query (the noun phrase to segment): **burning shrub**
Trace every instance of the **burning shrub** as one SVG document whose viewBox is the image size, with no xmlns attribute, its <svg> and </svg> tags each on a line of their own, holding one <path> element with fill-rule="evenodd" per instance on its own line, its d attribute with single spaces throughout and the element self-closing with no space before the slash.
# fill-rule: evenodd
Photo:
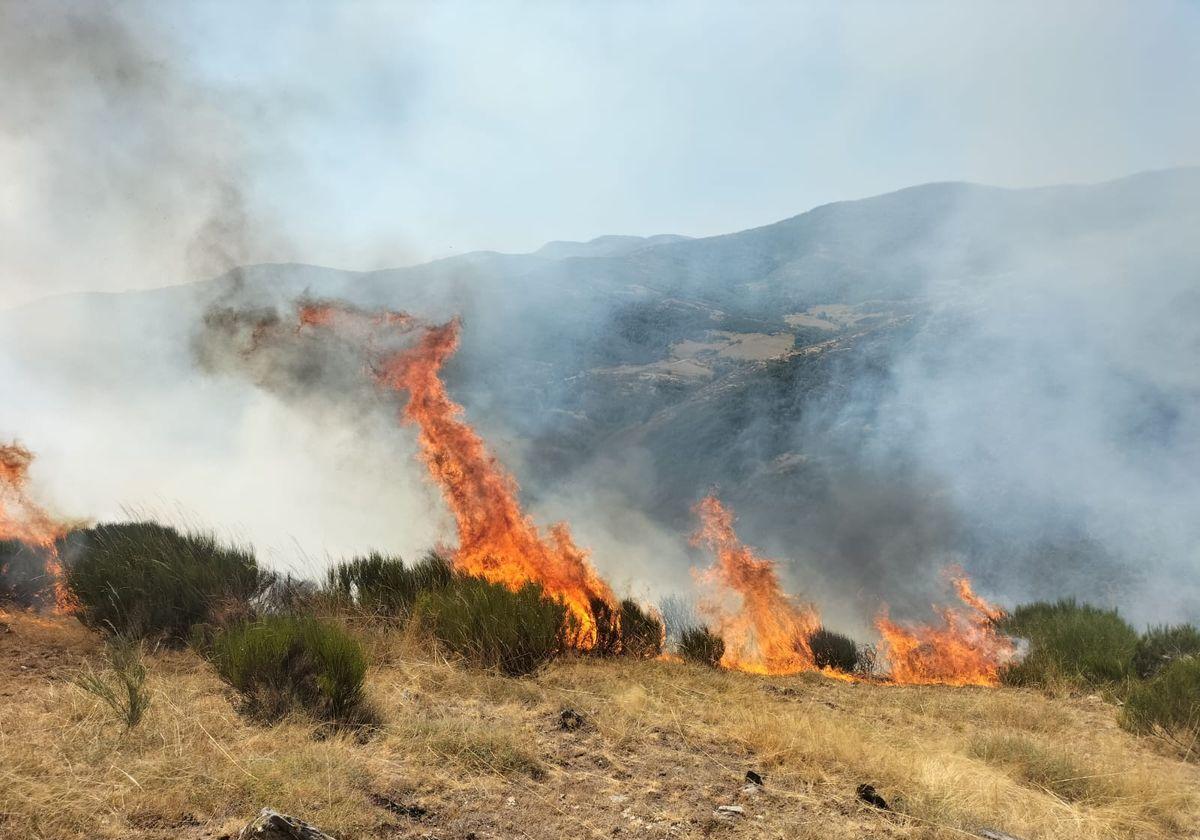
<svg viewBox="0 0 1200 840">
<path fill-rule="evenodd" d="M 148 522 L 106 524 L 67 535 L 62 554 L 67 559 L 66 582 L 78 602 L 77 614 L 84 625 L 135 638 L 157 638 L 176 645 L 187 640 L 191 626 L 214 619 L 214 612 L 220 604 L 246 604 L 261 595 L 273 579 L 271 574 L 259 568 L 253 554 L 247 550 L 221 545 L 211 534 L 181 533 L 168 526 Z"/>
<path fill-rule="evenodd" d="M 294 711 L 306 712 L 319 720 L 342 724 L 366 724 L 371 720 L 362 692 L 366 668 L 366 658 L 360 642 L 340 627 L 311 618 L 276 615 L 257 621 L 217 630 L 206 653 L 221 678 L 241 695 L 245 714 L 263 720 L 276 720 Z"/>
<path fill-rule="evenodd" d="M 1190 750 L 1200 736 L 1200 659 L 1188 657 L 1175 660 L 1164 666 L 1152 680 L 1134 684 L 1125 700 L 1120 717 L 1121 725 L 1133 732 L 1141 734 L 1156 734 Z"/>
<path fill-rule="evenodd" d="M 1152 627 L 1139 639 L 1133 655 L 1133 668 L 1139 677 L 1144 679 L 1152 677 L 1163 667 L 1175 660 L 1200 653 L 1200 630 L 1190 624 Z"/>
<path fill-rule="evenodd" d="M 472 577 L 456 577 L 450 585 L 422 592 L 417 598 L 413 613 L 442 645 L 471 664 L 484 668 L 492 668 L 512 677 L 532 673 L 551 660 L 561 651 L 572 628 L 566 607 L 561 601 L 548 597 L 539 585 L 530 583 L 513 592 L 503 585 Z"/>
<path fill-rule="evenodd" d="M 596 635 L 594 642 L 587 652 L 595 656 L 609 656 L 626 655 L 638 658 L 650 658 L 661 654 L 664 632 L 662 621 L 651 612 L 642 608 L 635 600 L 623 599 L 616 608 L 603 599 L 595 598 L 590 603 L 591 613 L 595 621 Z"/>
<path fill-rule="evenodd" d="M 606 600 L 602 598 L 591 598 L 589 602 L 590 613 L 594 620 L 595 630 L 595 640 L 587 652 L 593 656 L 606 657 L 618 655 L 620 648 L 620 641 L 619 612 Z M 576 648 L 580 646 L 579 639 L 572 642 Z"/>
<path fill-rule="evenodd" d="M 420 592 L 437 589 L 448 586 L 454 576 L 449 561 L 434 552 L 430 552 L 415 565 L 407 566 L 400 557 L 390 557 L 377 553 L 338 564 L 328 571 L 327 588 L 342 598 L 350 600 L 364 610 L 381 615 L 396 616 L 408 616 Z"/>
<path fill-rule="evenodd" d="M 1030 649 L 1023 661 L 1003 671 L 1003 680 L 1014 685 L 1050 685 L 1063 680 L 1093 684 L 1120 681 L 1131 674 L 1131 661 L 1139 636 L 1116 612 L 1065 599 L 1054 603 L 1038 602 L 1020 606 L 999 622 L 1000 629 L 1008 634 L 1029 640 Z"/>
<path fill-rule="evenodd" d="M 619 606 L 621 649 L 623 654 L 639 658 L 650 658 L 661 655 L 664 635 L 663 621 L 649 610 L 644 609 L 636 602 L 630 599 L 624 599 Z"/>
<path fill-rule="evenodd" d="M 725 643 L 721 637 L 712 633 L 707 626 L 700 626 L 686 629 L 681 634 L 678 650 L 679 655 L 686 660 L 714 667 L 718 665 L 725 652 Z"/>
<path fill-rule="evenodd" d="M 20 607 L 38 607 L 54 601 L 54 580 L 45 567 L 49 552 L 45 549 L 15 540 L 0 540 L 0 603 L 10 603 Z"/>
<path fill-rule="evenodd" d="M 828 668 L 846 673 L 854 673 L 860 667 L 860 652 L 858 644 L 849 637 L 821 627 L 809 635 L 807 640 L 815 665 L 819 668 Z"/>
</svg>

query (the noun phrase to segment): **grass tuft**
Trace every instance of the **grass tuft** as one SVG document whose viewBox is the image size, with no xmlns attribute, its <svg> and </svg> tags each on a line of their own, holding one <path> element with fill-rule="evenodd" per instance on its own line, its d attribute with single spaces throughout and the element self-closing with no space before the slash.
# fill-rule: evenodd
<svg viewBox="0 0 1200 840">
<path fill-rule="evenodd" d="M 107 641 L 104 656 L 104 670 L 98 670 L 90 664 L 73 680 L 78 687 L 103 701 L 115 714 L 128 732 L 140 723 L 150 704 L 150 698 L 145 686 L 147 671 L 143 659 L 143 654 L 140 640 L 114 636 Z"/>
</svg>

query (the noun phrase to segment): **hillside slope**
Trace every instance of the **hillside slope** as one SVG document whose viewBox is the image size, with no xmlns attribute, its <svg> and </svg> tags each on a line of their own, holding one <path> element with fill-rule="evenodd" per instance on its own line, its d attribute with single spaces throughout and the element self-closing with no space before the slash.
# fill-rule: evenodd
<svg viewBox="0 0 1200 840">
<path fill-rule="evenodd" d="M 211 840 L 232 835 L 263 807 L 273 807 L 314 823 L 340 840 L 392 837 L 557 839 L 563 837 L 962 838 L 988 827 L 1030 840 L 1099 840 L 1197 837 L 1200 770 L 1117 728 L 1111 706 L 1095 697 L 1051 698 L 1024 690 L 856 685 L 816 677 L 769 678 L 659 661 L 564 660 L 532 679 L 516 680 L 466 671 L 438 660 L 399 634 L 374 630 L 368 690 L 383 719 L 382 732 L 362 742 L 348 736 L 321 737 L 301 719 L 263 728 L 238 717 L 222 684 L 194 653 L 164 651 L 149 658 L 152 707 L 140 727 L 123 736 L 105 708 L 68 682 L 83 662 L 96 655 L 99 642 L 71 619 L 7 614 L 0 644 L 5 725 L 0 733 L 0 826 L 5 836 L 64 840 L 81 836 L 130 840 Z M 894 810 L 880 811 L 855 797 L 860 784 L 872 784 Z M 568 707 L 583 715 L 583 728 L 566 732 L 558 720 Z M 762 788 L 746 785 L 747 770 L 763 776 Z"/>
</svg>

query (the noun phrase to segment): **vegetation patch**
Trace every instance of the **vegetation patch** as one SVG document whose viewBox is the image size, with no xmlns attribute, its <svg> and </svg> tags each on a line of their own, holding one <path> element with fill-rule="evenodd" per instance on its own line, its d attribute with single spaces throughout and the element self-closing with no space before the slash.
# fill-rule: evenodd
<svg viewBox="0 0 1200 840">
<path fill-rule="evenodd" d="M 187 641 L 192 626 L 212 620 L 232 603 L 245 608 L 269 587 L 274 576 L 260 568 L 250 550 L 222 545 L 210 534 L 180 532 L 168 526 L 146 522 L 101 525 L 67 535 L 61 553 L 65 566 L 66 582 L 78 603 L 77 617 L 87 626 L 131 638 L 150 638 L 177 645 Z"/>
<path fill-rule="evenodd" d="M 137 726 L 150 706 L 150 697 L 145 685 L 147 670 L 144 664 L 141 641 L 117 636 L 109 639 L 105 647 L 104 667 L 100 669 L 88 665 L 75 679 L 76 685 L 86 692 L 100 699 L 116 716 L 127 731 Z"/>
<path fill-rule="evenodd" d="M 31 546 L 16 540 L 0 540 L 0 604 L 11 604 L 24 608 L 38 607 L 53 602 L 53 583 L 46 571 L 47 552 L 43 549 Z"/>
<path fill-rule="evenodd" d="M 711 632 L 707 626 L 698 626 L 682 631 L 678 647 L 678 653 L 685 660 L 713 667 L 718 665 L 725 652 L 725 642 L 719 635 Z"/>
<path fill-rule="evenodd" d="M 1064 682 L 1097 685 L 1116 683 L 1132 675 L 1132 659 L 1139 635 L 1116 611 L 1078 603 L 1073 598 L 1054 602 L 1037 602 L 1020 606 L 999 622 L 999 628 L 1007 634 L 1028 640 L 1030 649 L 1024 659 L 1005 670 L 1001 678 L 1008 684 L 1026 686 L 1048 686 Z"/>
<path fill-rule="evenodd" d="M 1096 802 L 1113 797 L 1110 778 L 1096 773 L 1093 769 L 1081 764 L 1064 750 L 1048 748 L 1028 738 L 1018 735 L 981 736 L 970 743 L 968 754 L 1003 769 L 1023 784 L 1045 790 L 1069 802 Z"/>
<path fill-rule="evenodd" d="M 359 557 L 336 565 L 327 572 L 326 589 L 344 603 L 351 603 L 363 610 L 375 614 L 396 617 L 409 616 L 418 597 L 422 592 L 444 588 L 450 584 L 454 575 L 449 561 L 432 551 L 415 564 L 406 565 L 402 559 L 374 552 L 364 557 Z"/>
<path fill-rule="evenodd" d="M 1160 669 L 1178 659 L 1197 655 L 1200 651 L 1200 630 L 1190 624 L 1152 627 L 1147 630 L 1138 641 L 1133 656 L 1133 668 L 1139 678 L 1145 679 L 1153 677 Z"/>
<path fill-rule="evenodd" d="M 828 668 L 846 673 L 854 673 L 860 667 L 860 647 L 854 640 L 846 636 L 821 627 L 809 635 L 807 642 L 817 668 Z"/>
<path fill-rule="evenodd" d="M 318 720 L 347 725 L 365 725 L 373 720 L 364 698 L 363 686 L 366 670 L 366 659 L 361 643 L 341 627 L 309 617 L 275 615 L 234 627 L 219 629 L 205 652 L 222 679 L 240 694 L 245 713 L 259 720 L 274 721 L 294 712 L 307 713 Z"/>
<path fill-rule="evenodd" d="M 1162 668 L 1151 680 L 1131 686 L 1120 715 L 1120 723 L 1127 729 L 1136 733 L 1158 735 L 1193 753 L 1200 738 L 1200 659 L 1189 657 L 1174 660 Z"/>
<path fill-rule="evenodd" d="M 443 588 L 421 592 L 416 601 L 413 614 L 442 646 L 464 660 L 478 667 L 496 670 L 511 677 L 534 673 L 560 653 L 570 630 L 567 609 L 560 600 L 549 598 L 538 584 L 529 583 L 514 592 L 503 585 L 479 578 L 459 576 Z"/>
</svg>

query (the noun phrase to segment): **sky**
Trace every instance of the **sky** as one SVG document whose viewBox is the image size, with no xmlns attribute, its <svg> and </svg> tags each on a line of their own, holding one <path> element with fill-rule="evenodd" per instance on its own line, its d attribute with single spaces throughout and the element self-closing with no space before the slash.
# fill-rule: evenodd
<svg viewBox="0 0 1200 840">
<path fill-rule="evenodd" d="M 472 250 L 530 251 L 547 241 L 619 233 L 709 235 L 765 224 L 831 201 L 867 196 L 929 181 L 966 180 L 1012 187 L 1105 180 L 1144 170 L 1200 163 L 1200 2 L 918 3 L 513 2 L 373 3 L 178 2 L 73 4 L 56 0 L 0 0 L 0 285 L 0 308 L 55 294 L 157 287 L 203 279 L 245 262 L 297 261 L 363 270 L 409 264 Z"/>
</svg>

